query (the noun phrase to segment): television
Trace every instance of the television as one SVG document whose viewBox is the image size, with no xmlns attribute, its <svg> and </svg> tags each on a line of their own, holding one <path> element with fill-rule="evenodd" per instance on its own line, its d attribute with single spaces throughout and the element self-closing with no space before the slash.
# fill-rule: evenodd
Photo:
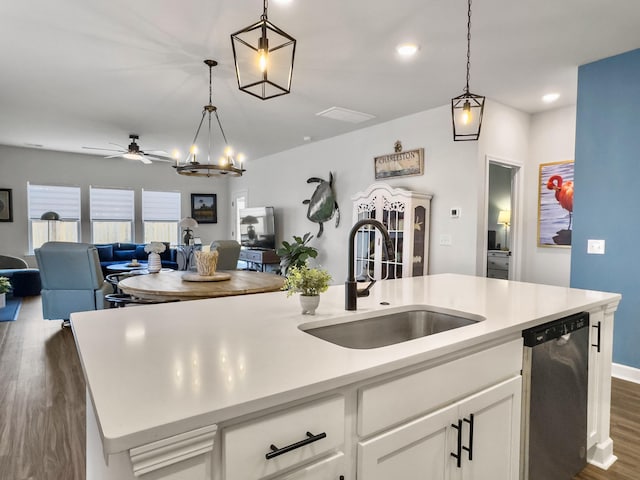
<svg viewBox="0 0 640 480">
<path fill-rule="evenodd" d="M 275 232 L 274 207 L 255 207 L 241 209 L 239 213 L 240 221 L 240 242 L 243 247 L 255 249 L 276 249 Z"/>
</svg>

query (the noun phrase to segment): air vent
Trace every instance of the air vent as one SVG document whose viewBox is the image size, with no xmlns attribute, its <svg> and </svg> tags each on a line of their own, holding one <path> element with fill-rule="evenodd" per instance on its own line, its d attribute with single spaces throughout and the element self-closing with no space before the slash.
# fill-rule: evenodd
<svg viewBox="0 0 640 480">
<path fill-rule="evenodd" d="M 315 114 L 322 117 L 356 124 L 364 122 L 376 117 L 373 115 L 364 113 L 351 110 L 340 107 L 332 107 L 319 113 Z"/>
</svg>

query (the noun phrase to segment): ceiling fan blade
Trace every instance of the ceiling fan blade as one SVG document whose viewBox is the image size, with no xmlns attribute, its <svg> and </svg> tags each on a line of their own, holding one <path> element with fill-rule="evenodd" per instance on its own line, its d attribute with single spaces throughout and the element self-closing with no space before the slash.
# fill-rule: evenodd
<svg viewBox="0 0 640 480">
<path fill-rule="evenodd" d="M 147 156 L 143 155 L 141 155 L 140 160 L 143 164 L 152 164 L 152 163 L 151 159 L 147 158 Z"/>
<path fill-rule="evenodd" d="M 128 148 L 119 144 L 113 142 L 109 142 L 109 144 L 117 146 L 121 149 L 125 151 L 128 151 Z"/>
<path fill-rule="evenodd" d="M 121 150 L 113 149 L 104 148 L 94 147 L 90 147 L 84 146 L 81 148 L 85 149 L 96 150 L 109 151 L 118 152 Z"/>
<path fill-rule="evenodd" d="M 122 153 L 118 153 L 118 154 L 107 156 L 103 158 L 107 159 L 119 157 L 123 156 L 122 155 Z"/>
<path fill-rule="evenodd" d="M 157 150 L 151 149 L 153 150 L 145 150 L 145 153 L 148 154 L 159 154 L 163 156 L 167 156 L 169 155 L 168 152 L 167 152 L 163 150 Z"/>
</svg>

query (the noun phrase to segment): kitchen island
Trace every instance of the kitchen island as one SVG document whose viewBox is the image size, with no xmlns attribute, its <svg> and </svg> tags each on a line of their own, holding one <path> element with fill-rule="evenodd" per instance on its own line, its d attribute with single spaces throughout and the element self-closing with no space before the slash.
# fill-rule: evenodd
<svg viewBox="0 0 640 480">
<path fill-rule="evenodd" d="M 616 294 L 449 274 L 377 282 L 368 298 L 358 298 L 358 311 L 344 311 L 344 288 L 336 285 L 323 294 L 316 316 L 301 315 L 298 300 L 279 292 L 72 314 L 71 320 L 87 385 L 87 479 L 207 479 L 226 480 L 262 478 L 295 479 L 355 479 L 389 478 L 384 461 L 400 450 L 410 455 L 387 463 L 399 479 L 404 477 L 396 468 L 408 468 L 429 458 L 436 464 L 424 466 L 432 471 L 442 469 L 453 479 L 461 467 L 472 473 L 465 478 L 482 478 L 482 468 L 491 468 L 492 478 L 517 479 L 519 466 L 522 330 L 582 311 L 590 312 L 593 337 L 600 336 L 600 351 L 590 351 L 588 461 L 605 468 L 615 460 L 609 435 L 610 381 L 613 320 L 620 296 Z M 483 320 L 467 326 L 389 346 L 370 349 L 348 349 L 303 332 L 310 327 L 355 320 L 424 306 L 446 313 L 457 313 Z M 459 421 L 459 432 L 467 435 L 468 409 L 476 413 L 478 438 L 493 446 L 483 465 L 480 453 L 472 463 L 456 449 L 451 425 Z M 412 452 L 421 439 L 433 443 L 427 451 Z M 485 418 L 492 423 L 491 432 L 481 431 Z M 474 441 L 481 453 L 484 444 Z"/>
</svg>

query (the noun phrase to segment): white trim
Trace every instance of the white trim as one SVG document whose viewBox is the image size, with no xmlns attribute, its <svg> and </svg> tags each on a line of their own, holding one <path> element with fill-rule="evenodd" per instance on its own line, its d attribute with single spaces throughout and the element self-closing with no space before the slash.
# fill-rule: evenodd
<svg viewBox="0 0 640 480">
<path fill-rule="evenodd" d="M 488 243 L 487 239 L 488 221 L 489 183 L 489 170 L 490 164 L 496 164 L 512 169 L 512 183 L 511 187 L 512 207 L 512 220 L 510 242 L 512 255 L 509 264 L 509 280 L 520 280 L 522 264 L 524 217 L 524 163 L 518 160 L 501 158 L 486 153 L 484 161 L 484 200 L 481 218 L 483 227 L 477 242 L 479 255 L 476 264 L 479 269 L 477 275 L 486 277 L 487 265 L 487 253 Z"/>
<path fill-rule="evenodd" d="M 218 426 L 214 424 L 141 446 L 133 448 L 129 451 L 134 475 L 137 477 L 186 460 L 193 457 L 210 453 L 213 449 L 214 441 Z"/>
<path fill-rule="evenodd" d="M 620 364 L 614 363 L 612 365 L 612 377 L 640 384 L 640 369 Z"/>
</svg>

